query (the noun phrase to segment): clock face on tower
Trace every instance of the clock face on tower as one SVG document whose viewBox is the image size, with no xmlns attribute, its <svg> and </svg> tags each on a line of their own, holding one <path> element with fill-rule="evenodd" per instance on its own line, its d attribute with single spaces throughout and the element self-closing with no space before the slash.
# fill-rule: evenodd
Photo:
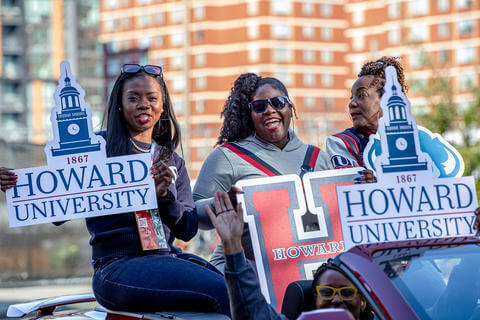
<svg viewBox="0 0 480 320">
<path fill-rule="evenodd" d="M 400 137 L 395 140 L 395 145 L 397 149 L 402 151 L 406 149 L 408 145 L 408 143 L 405 138 Z"/>
<path fill-rule="evenodd" d="M 78 124 L 74 123 L 73 123 L 69 125 L 68 124 L 67 130 L 70 135 L 75 135 L 79 133 L 80 132 L 80 128 Z"/>
</svg>

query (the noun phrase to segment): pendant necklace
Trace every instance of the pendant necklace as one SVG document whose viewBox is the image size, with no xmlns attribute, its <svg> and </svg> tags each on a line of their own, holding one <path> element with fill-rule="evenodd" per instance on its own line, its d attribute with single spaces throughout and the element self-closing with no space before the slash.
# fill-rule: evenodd
<svg viewBox="0 0 480 320">
<path fill-rule="evenodd" d="M 151 151 L 151 147 L 147 149 L 141 147 L 137 145 L 133 139 L 129 137 L 130 141 L 135 149 L 143 153 L 149 153 Z"/>
</svg>

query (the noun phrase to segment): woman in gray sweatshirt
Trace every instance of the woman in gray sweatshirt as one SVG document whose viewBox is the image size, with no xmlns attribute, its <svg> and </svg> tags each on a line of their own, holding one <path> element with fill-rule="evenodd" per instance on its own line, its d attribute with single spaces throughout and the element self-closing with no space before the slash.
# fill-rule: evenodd
<svg viewBox="0 0 480 320">
<path fill-rule="evenodd" d="M 213 196 L 217 190 L 227 191 L 239 180 L 258 178 L 276 175 L 297 174 L 301 175 L 306 171 L 313 171 L 333 169 L 330 163 L 328 155 L 317 148 L 303 143 L 290 128 L 291 123 L 296 115 L 295 108 L 289 97 L 286 87 L 278 79 L 266 77 L 264 78 L 252 73 L 247 73 L 239 76 L 234 83 L 221 115 L 224 119 L 220 134 L 217 141 L 217 148 L 207 157 L 201 169 L 193 191 L 193 195 L 199 217 L 199 227 L 205 230 L 214 229 L 205 211 L 205 205 L 213 203 Z M 225 262 L 223 249 L 220 243 L 215 250 L 210 261 L 223 273 Z M 246 228 L 242 239 L 247 259 L 254 260 L 248 228 Z"/>
</svg>

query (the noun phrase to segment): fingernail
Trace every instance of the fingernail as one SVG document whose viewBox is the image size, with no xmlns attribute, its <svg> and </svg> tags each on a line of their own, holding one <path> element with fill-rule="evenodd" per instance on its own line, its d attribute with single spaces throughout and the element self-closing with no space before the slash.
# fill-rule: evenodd
<svg viewBox="0 0 480 320">
<path fill-rule="evenodd" d="M 363 170 L 358 171 L 359 174 L 361 174 L 365 171 Z"/>
<path fill-rule="evenodd" d="M 354 184 L 362 184 L 362 182 L 360 181 L 355 181 Z"/>
<path fill-rule="evenodd" d="M 362 179 L 362 177 L 357 177 L 353 179 L 356 181 L 361 181 Z"/>
<path fill-rule="evenodd" d="M 245 192 L 243 191 L 241 191 L 237 193 L 241 194 L 245 194 Z"/>
</svg>

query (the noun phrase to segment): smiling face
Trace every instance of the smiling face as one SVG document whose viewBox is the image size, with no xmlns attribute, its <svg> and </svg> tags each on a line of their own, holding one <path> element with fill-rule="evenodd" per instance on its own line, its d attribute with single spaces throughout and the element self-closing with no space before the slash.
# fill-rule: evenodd
<svg viewBox="0 0 480 320">
<path fill-rule="evenodd" d="M 347 310 L 351 312 L 355 319 L 359 319 L 361 310 L 365 309 L 366 305 L 366 301 L 358 292 L 352 301 L 343 301 L 339 298 L 338 293 L 335 294 L 332 300 L 322 300 L 315 292 L 315 305 L 317 309 L 326 308 L 342 308 Z M 320 276 L 316 285 L 329 286 L 335 288 L 350 287 L 354 286 L 346 277 L 336 270 L 326 269 Z"/>
<path fill-rule="evenodd" d="M 286 145 L 289 139 L 288 134 L 288 129 L 290 124 L 291 114 L 291 107 L 288 103 L 282 110 L 275 110 L 269 103 L 264 113 L 256 113 L 251 110 L 251 116 L 257 137 L 268 142 L 272 143 L 281 149 Z M 271 98 L 285 95 L 287 94 L 279 90 L 275 89 L 269 84 L 265 84 L 257 89 L 252 98 L 252 101 L 255 100 Z"/>
<path fill-rule="evenodd" d="M 371 75 L 363 76 L 357 79 L 353 85 L 351 91 L 351 97 L 349 105 L 349 111 L 354 127 L 358 129 L 363 129 L 372 132 L 377 132 L 378 120 L 381 116 L 382 112 L 380 106 L 381 97 L 379 95 L 376 88 L 370 86 L 375 77 Z"/>
<path fill-rule="evenodd" d="M 157 80 L 152 77 L 144 75 L 140 75 L 137 77 L 131 78 L 125 81 L 122 93 L 122 112 L 129 132 L 132 138 L 147 143 L 151 143 L 154 125 L 158 122 L 163 111 L 163 104 L 161 88 Z"/>
</svg>

